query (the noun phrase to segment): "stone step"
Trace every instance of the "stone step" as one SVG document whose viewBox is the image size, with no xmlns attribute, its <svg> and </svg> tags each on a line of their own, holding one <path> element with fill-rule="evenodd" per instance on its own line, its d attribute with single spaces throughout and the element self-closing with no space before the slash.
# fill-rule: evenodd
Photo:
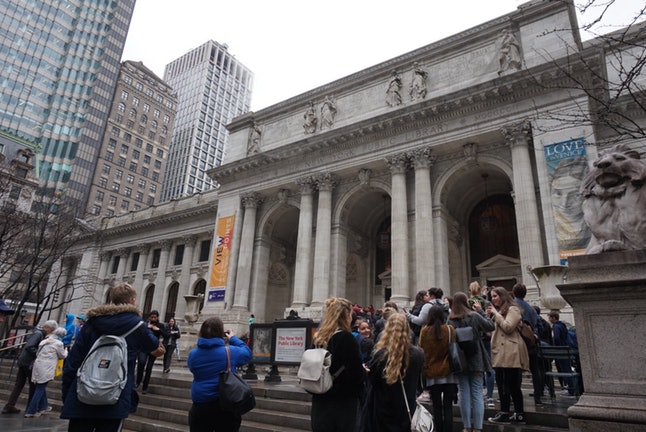
<svg viewBox="0 0 646 432">
<path fill-rule="evenodd" d="M 140 402 L 138 412 L 128 418 L 124 424 L 124 432 L 185 432 L 188 428 L 188 412 L 191 406 L 190 393 L 192 375 L 184 365 L 174 364 L 169 374 L 162 374 L 161 363 L 153 371 L 148 393 L 144 395 L 139 390 Z M 257 405 L 255 409 L 244 415 L 241 428 L 241 432 L 311 432 L 310 424 L 311 396 L 299 388 L 293 369 L 281 370 L 281 382 L 265 382 L 261 375 L 257 381 L 249 381 L 256 395 Z M 531 391 L 530 380 L 524 380 L 523 391 L 525 398 L 525 408 L 528 425 L 497 425 L 485 421 L 483 430 L 487 432 L 563 432 L 568 430 L 567 408 L 576 401 L 558 396 L 555 402 L 546 401 L 544 407 L 534 407 L 533 399 L 528 396 Z M 4 383 L 0 388 L 0 400 L 6 400 L 11 390 L 15 376 L 15 370 L 10 377 L 10 363 L 0 362 L 0 382 Z M 56 379 L 48 385 L 48 396 L 55 413 L 60 413 L 61 406 L 60 395 L 60 379 Z M 453 432 L 462 432 L 462 424 L 458 405 L 453 406 Z M 27 386 L 21 396 L 18 406 L 24 410 L 27 398 Z M 485 418 L 493 416 L 498 409 L 486 408 Z M 428 409 L 433 411 L 429 403 Z"/>
</svg>

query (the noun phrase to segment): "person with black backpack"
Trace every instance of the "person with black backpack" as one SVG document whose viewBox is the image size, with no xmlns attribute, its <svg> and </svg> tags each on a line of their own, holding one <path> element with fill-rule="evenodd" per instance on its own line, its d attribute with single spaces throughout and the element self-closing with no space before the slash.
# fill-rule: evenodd
<svg viewBox="0 0 646 432">
<path fill-rule="evenodd" d="M 63 367 L 62 394 L 63 405 L 61 418 L 70 420 L 67 432 L 84 432 L 98 430 L 105 432 L 121 432 L 123 420 L 131 413 L 136 411 L 139 399 L 134 387 L 135 379 L 135 360 L 139 352 L 149 353 L 158 348 L 158 338 L 144 325 L 138 325 L 142 321 L 141 310 L 135 306 L 136 292 L 128 283 L 121 283 L 109 289 L 109 303 L 91 309 L 86 313 L 87 321 L 83 326 L 76 341 L 72 347 Z M 77 392 L 77 373 L 96 341 L 104 335 L 124 336 L 127 346 L 127 381 L 115 404 L 94 405 L 80 402 Z"/>
</svg>

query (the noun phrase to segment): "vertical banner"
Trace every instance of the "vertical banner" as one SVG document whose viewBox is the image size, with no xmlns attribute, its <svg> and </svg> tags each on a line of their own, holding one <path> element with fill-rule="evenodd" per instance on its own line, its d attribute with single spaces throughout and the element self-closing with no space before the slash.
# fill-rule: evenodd
<svg viewBox="0 0 646 432">
<path fill-rule="evenodd" d="M 582 137 L 545 146 L 544 151 L 549 179 L 551 199 L 555 226 L 561 260 L 563 264 L 567 261 L 567 257 L 584 253 L 591 237 L 590 230 L 584 222 L 582 204 L 583 200 L 579 192 L 580 184 L 589 170 L 586 156 L 585 141 Z"/>
<path fill-rule="evenodd" d="M 224 296 L 228 272 L 234 223 L 234 215 L 219 218 L 216 230 L 216 242 L 211 265 L 210 288 L 207 301 L 224 301 Z"/>
</svg>

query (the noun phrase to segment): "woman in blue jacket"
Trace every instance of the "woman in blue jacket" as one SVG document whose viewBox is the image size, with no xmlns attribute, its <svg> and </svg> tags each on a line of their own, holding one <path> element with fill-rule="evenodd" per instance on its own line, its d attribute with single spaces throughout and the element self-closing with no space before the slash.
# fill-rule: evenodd
<svg viewBox="0 0 646 432">
<path fill-rule="evenodd" d="M 227 369 L 227 355 L 224 343 L 229 343 L 232 370 L 247 363 L 251 360 L 251 350 L 243 341 L 233 335 L 231 329 L 225 332 L 222 320 L 216 316 L 205 320 L 200 329 L 197 347 L 190 351 L 187 362 L 189 369 L 193 375 L 193 382 L 191 388 L 192 406 L 189 412 L 189 426 L 191 432 L 238 432 L 241 422 L 241 416 L 230 412 L 222 411 L 219 405 L 219 374 Z"/>
</svg>

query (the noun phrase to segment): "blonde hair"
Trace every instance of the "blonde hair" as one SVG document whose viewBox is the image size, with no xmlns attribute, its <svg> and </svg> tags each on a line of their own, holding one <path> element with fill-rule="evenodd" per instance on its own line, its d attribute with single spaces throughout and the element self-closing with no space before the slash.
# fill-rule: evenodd
<svg viewBox="0 0 646 432">
<path fill-rule="evenodd" d="M 482 289 L 479 283 L 480 282 L 474 281 L 469 286 L 469 292 L 472 297 L 478 296 L 482 295 Z"/>
<path fill-rule="evenodd" d="M 395 383 L 406 374 L 409 362 L 409 347 L 411 342 L 410 335 L 410 329 L 407 317 L 403 313 L 395 312 L 386 320 L 385 328 L 380 335 L 379 340 L 374 349 L 375 353 L 383 349 L 387 358 L 385 367 L 383 373 L 387 384 L 391 385 Z"/>
<path fill-rule="evenodd" d="M 350 301 L 344 298 L 339 298 L 333 297 L 325 301 L 325 311 L 319 329 L 315 334 L 313 340 L 313 344 L 318 347 L 327 348 L 329 341 L 338 328 L 349 332 L 351 329 L 348 318 L 352 313 L 352 305 Z"/>
</svg>

